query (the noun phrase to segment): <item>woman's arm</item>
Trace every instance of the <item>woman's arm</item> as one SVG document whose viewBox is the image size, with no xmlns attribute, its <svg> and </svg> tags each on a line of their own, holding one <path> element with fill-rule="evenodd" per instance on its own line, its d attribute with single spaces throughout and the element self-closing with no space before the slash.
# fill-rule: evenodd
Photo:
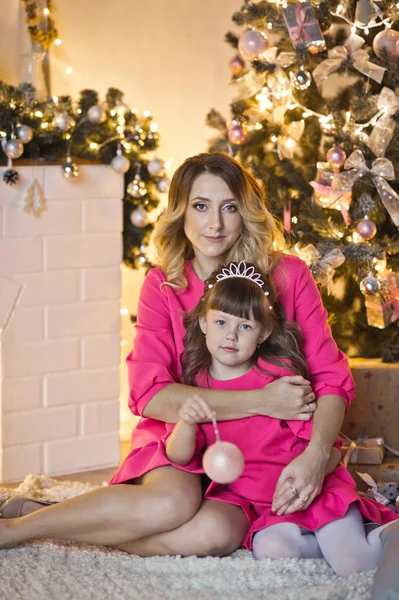
<svg viewBox="0 0 399 600">
<path fill-rule="evenodd" d="M 177 422 L 179 410 L 184 403 L 193 393 L 199 392 L 211 409 L 216 413 L 219 420 L 229 420 L 261 415 L 284 420 L 301 420 L 306 421 L 312 418 L 316 405 L 313 401 L 315 396 L 312 392 L 309 382 L 300 376 L 285 376 L 271 383 L 262 389 L 249 391 L 219 390 L 196 388 L 182 384 L 171 384 L 161 389 L 145 406 L 143 410 L 143 416 L 172 423 Z M 206 417 L 202 422 L 209 421 Z"/>
<path fill-rule="evenodd" d="M 318 399 L 318 406 L 313 418 L 311 439 L 306 450 L 283 469 L 276 486 L 272 509 L 279 514 L 289 514 L 307 508 L 321 491 L 331 450 L 340 430 L 345 412 L 345 402 L 338 396 L 328 395 Z M 293 487 L 297 494 L 293 496 Z"/>
<path fill-rule="evenodd" d="M 328 475 L 332 473 L 341 461 L 342 457 L 342 454 L 340 450 L 335 446 L 333 446 L 332 450 L 331 448 L 330 456 L 327 462 L 325 473 L 325 475 Z"/>
</svg>

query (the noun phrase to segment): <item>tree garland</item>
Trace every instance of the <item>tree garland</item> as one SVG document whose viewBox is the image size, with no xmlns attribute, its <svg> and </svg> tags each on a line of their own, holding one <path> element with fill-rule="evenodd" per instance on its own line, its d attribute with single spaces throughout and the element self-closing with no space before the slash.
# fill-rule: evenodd
<svg viewBox="0 0 399 600">
<path fill-rule="evenodd" d="M 21 0 L 21 4 L 24 8 L 26 17 L 25 20 L 27 24 L 29 33 L 32 40 L 42 45 L 46 50 L 58 37 L 58 32 L 55 26 L 54 20 L 50 16 L 52 9 L 52 1 L 48 0 L 47 3 L 48 12 L 47 17 L 47 22 L 48 28 L 45 32 L 40 26 L 41 16 L 40 16 L 37 4 L 37 0 Z"/>
</svg>

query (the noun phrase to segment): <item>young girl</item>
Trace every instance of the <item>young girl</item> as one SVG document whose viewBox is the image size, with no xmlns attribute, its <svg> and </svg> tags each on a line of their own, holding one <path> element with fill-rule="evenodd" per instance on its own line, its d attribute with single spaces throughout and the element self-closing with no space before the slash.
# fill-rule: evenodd
<svg viewBox="0 0 399 600">
<path fill-rule="evenodd" d="M 272 558 L 291 557 L 314 558 L 323 556 L 339 576 L 375 568 L 381 553 L 380 533 L 383 528 L 377 526 L 366 535 L 363 518 L 376 524 L 388 524 L 397 518 L 392 511 L 373 501 L 361 498 L 356 491 L 355 484 L 343 464 L 333 470 L 339 461 L 331 454 L 321 494 L 313 498 L 301 497 L 292 485 L 286 490 L 299 499 L 296 511 L 292 514 L 283 506 L 274 512 L 273 495 L 281 470 L 305 449 L 311 437 L 311 422 L 284 421 L 262 416 L 218 422 L 221 440 L 234 442 L 245 456 L 244 474 L 227 486 L 211 482 L 204 497 L 240 505 L 252 524 L 243 546 L 252 549 L 256 558 L 268 556 Z M 307 367 L 302 353 L 299 326 L 286 320 L 269 277 L 256 272 L 254 267 L 243 262 L 216 271 L 206 283 L 204 296 L 194 310 L 186 314 L 184 321 L 186 329 L 185 350 L 182 360 L 184 383 L 215 389 L 255 389 L 263 387 L 277 378 L 294 373 L 307 377 Z M 212 424 L 201 422 L 212 418 L 212 413 L 201 396 L 194 396 L 186 401 L 180 412 L 180 419 L 175 427 L 171 426 L 165 440 L 167 457 L 175 463 L 200 467 L 201 451 L 216 440 Z"/>
</svg>

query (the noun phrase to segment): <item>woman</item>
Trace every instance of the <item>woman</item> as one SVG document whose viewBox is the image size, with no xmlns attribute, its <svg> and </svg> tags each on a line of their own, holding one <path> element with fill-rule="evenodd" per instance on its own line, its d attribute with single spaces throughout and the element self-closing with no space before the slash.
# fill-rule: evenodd
<svg viewBox="0 0 399 600">
<path fill-rule="evenodd" d="M 304 350 L 311 376 L 311 383 L 300 376 L 283 377 L 262 390 L 246 391 L 201 390 L 201 395 L 222 421 L 260 414 L 280 419 L 309 420 L 318 403 L 314 418 L 312 438 L 307 449 L 284 469 L 276 487 L 274 509 L 289 513 L 305 508 L 321 489 L 327 460 L 340 427 L 346 406 L 353 397 L 354 387 L 345 356 L 337 349 L 326 321 L 327 315 L 307 266 L 297 258 L 278 254 L 274 249 L 282 247 L 282 237 L 273 218 L 266 208 L 263 190 L 250 173 L 226 154 L 199 154 L 186 160 L 176 172 L 171 183 L 168 207 L 158 225 L 155 238 L 161 266 L 150 271 L 142 287 L 138 311 L 137 334 L 133 351 L 128 359 L 132 411 L 143 416 L 133 435 L 131 453 L 111 481 L 112 485 L 30 514 L 23 518 L 0 521 L 0 545 L 10 546 L 35 538 L 59 538 L 111 546 L 145 556 L 159 554 L 203 555 L 228 553 L 240 546 L 248 530 L 248 521 L 240 507 L 223 502 L 202 499 L 200 475 L 181 470 L 160 458 L 158 443 L 165 430 L 164 422 L 177 422 L 179 410 L 194 389 L 180 383 L 180 355 L 183 349 L 183 312 L 194 307 L 204 293 L 204 281 L 221 262 L 244 260 L 259 264 L 263 271 L 271 273 L 287 318 L 296 320 L 304 333 Z"/>
</svg>

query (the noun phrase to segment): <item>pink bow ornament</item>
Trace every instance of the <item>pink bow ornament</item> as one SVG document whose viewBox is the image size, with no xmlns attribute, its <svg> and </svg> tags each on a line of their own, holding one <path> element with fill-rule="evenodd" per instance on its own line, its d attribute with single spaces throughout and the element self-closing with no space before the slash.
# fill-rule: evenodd
<svg viewBox="0 0 399 600">
<path fill-rule="evenodd" d="M 311 181 L 310 184 L 313 188 L 315 192 L 314 197 L 315 202 L 323 208 L 339 210 L 341 213 L 347 227 L 350 221 L 349 214 L 348 213 L 352 198 L 352 193 L 351 189 L 342 194 L 341 190 L 336 190 L 336 179 L 337 175 L 331 167 L 329 163 L 325 162 L 318 162 L 317 165 L 319 181 Z"/>
<path fill-rule="evenodd" d="M 340 68 L 345 61 L 350 60 L 353 67 L 361 73 L 380 83 L 387 69 L 369 61 L 368 52 L 360 47 L 366 42 L 362 37 L 352 33 L 343 46 L 337 46 L 328 51 L 328 58 L 320 63 L 313 71 L 312 76 L 317 86 L 320 86 L 322 82 L 328 78 L 331 74 Z"/>
<path fill-rule="evenodd" d="M 371 179 L 379 195 L 381 200 L 395 225 L 399 227 L 399 196 L 386 180 L 395 180 L 395 174 L 392 162 L 385 158 L 378 158 L 373 161 L 371 169 L 368 168 L 363 154 L 360 150 L 355 150 L 347 159 L 344 165 L 345 172 L 340 173 L 335 177 L 334 186 L 336 192 L 343 195 L 350 191 L 357 180 L 361 177 L 368 175 Z"/>
<path fill-rule="evenodd" d="M 380 158 L 384 156 L 393 136 L 395 127 L 395 122 L 393 116 L 399 109 L 399 98 L 394 91 L 387 87 L 384 87 L 379 94 L 377 105 L 379 111 L 374 119 L 378 119 L 371 134 L 368 139 L 367 145 L 375 155 Z"/>
</svg>

